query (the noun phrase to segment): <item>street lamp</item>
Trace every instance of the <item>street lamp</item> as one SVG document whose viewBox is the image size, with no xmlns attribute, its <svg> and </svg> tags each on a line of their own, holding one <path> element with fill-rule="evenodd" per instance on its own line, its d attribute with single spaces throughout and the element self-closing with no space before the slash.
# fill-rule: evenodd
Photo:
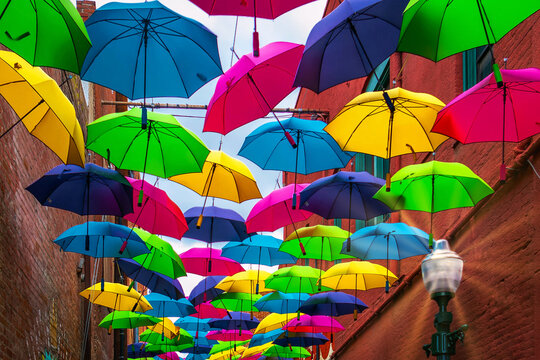
<svg viewBox="0 0 540 360">
<path fill-rule="evenodd" d="M 447 306 L 450 300 L 455 294 L 461 281 L 463 265 L 463 261 L 460 256 L 449 248 L 449 243 L 445 240 L 437 240 L 434 245 L 434 251 L 426 256 L 421 265 L 424 284 L 432 299 L 438 303 L 439 311 L 435 316 L 434 325 L 437 331 L 432 337 L 432 343 L 422 346 L 428 358 L 431 354 L 439 360 L 449 360 L 451 355 L 455 355 L 455 345 L 458 340 L 463 341 L 468 325 L 463 325 L 457 330 L 450 332 L 450 325 L 453 318 L 452 313 L 447 311 Z"/>
</svg>

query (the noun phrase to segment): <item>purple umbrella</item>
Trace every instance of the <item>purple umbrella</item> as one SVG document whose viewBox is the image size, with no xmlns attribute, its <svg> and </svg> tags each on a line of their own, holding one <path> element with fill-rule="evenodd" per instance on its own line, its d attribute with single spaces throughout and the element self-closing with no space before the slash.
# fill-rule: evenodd
<svg viewBox="0 0 540 360">
<path fill-rule="evenodd" d="M 324 344 L 330 340 L 321 333 L 290 332 L 285 332 L 272 342 L 275 344 L 282 346 L 295 346 L 306 347 Z"/>
<path fill-rule="evenodd" d="M 159 354 L 158 352 L 149 352 L 144 350 L 147 343 L 145 342 L 136 342 L 138 343 L 134 343 L 127 345 L 127 354 L 128 358 L 136 358 L 149 357 L 153 357 Z"/>
<path fill-rule="evenodd" d="M 165 295 L 173 299 L 177 300 L 185 297 L 183 289 L 181 285 L 177 279 L 173 279 L 168 276 L 147 269 L 137 262 L 131 259 L 119 259 L 118 264 L 121 270 L 129 277 L 134 279 L 145 286 L 153 292 Z"/>
<path fill-rule="evenodd" d="M 354 314 L 355 321 L 357 314 L 365 310 L 368 306 L 355 296 L 340 292 L 329 292 L 312 295 L 307 301 L 306 300 L 298 310 L 298 311 L 309 315 L 317 315 L 338 316 L 355 313 Z"/>
<path fill-rule="evenodd" d="M 248 237 L 244 218 L 234 211 L 213 206 L 208 206 L 203 209 L 199 207 L 190 208 L 184 213 L 189 229 L 184 233 L 183 237 L 195 239 L 209 243 L 231 241 L 235 241 L 239 242 Z M 197 221 L 202 213 L 204 221 L 197 227 Z"/>
<path fill-rule="evenodd" d="M 251 315 L 249 313 L 239 312 L 230 312 L 229 314 L 220 319 L 216 319 L 209 321 L 209 325 L 213 327 L 222 329 L 231 330 L 239 330 L 239 334 L 241 337 L 241 330 L 247 330 L 256 328 L 259 324 L 259 320 L 255 318 L 251 319 Z"/>
<path fill-rule="evenodd" d="M 196 285 L 192 290 L 189 296 L 189 301 L 195 306 L 205 302 L 210 301 L 218 295 L 224 292 L 223 290 L 214 287 L 227 276 L 215 275 L 213 276 L 207 276 Z"/>
</svg>

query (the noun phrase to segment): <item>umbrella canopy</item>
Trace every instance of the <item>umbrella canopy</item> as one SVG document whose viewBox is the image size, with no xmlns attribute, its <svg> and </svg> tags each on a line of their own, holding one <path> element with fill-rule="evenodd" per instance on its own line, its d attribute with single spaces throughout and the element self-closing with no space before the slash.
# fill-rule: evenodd
<svg viewBox="0 0 540 360">
<path fill-rule="evenodd" d="M 113 311 L 104 317 L 98 326 L 105 328 L 111 327 L 114 329 L 118 329 L 135 328 L 143 326 L 151 326 L 157 324 L 163 320 L 149 315 L 136 313 L 128 311 Z"/>
<path fill-rule="evenodd" d="M 309 211 L 297 209 L 293 209 L 293 197 L 297 198 L 302 190 L 310 184 L 291 184 L 279 189 L 275 190 L 257 202 L 252 209 L 249 214 L 246 221 L 246 226 L 249 232 L 266 231 L 274 231 L 280 228 L 293 223 L 306 220 L 313 214 Z"/>
<path fill-rule="evenodd" d="M 538 2 L 534 0 L 524 0 L 517 6 L 509 6 L 504 0 L 484 0 L 456 2 L 445 0 L 430 1 L 424 0 L 414 0 L 409 2 L 403 14 L 403 23 L 397 50 L 416 54 L 437 61 L 457 53 L 484 45 L 493 44 L 500 40 L 503 36 L 533 13 L 540 9 Z"/>
<path fill-rule="evenodd" d="M 252 319 L 249 313 L 239 312 L 231 312 L 230 314 L 220 319 L 215 319 L 208 322 L 210 326 L 222 329 L 235 330 L 240 330 L 238 329 L 247 330 L 256 328 L 260 321 L 256 318 Z"/>
<path fill-rule="evenodd" d="M 356 314 L 361 312 L 367 308 L 368 306 L 355 296 L 341 292 L 330 292 L 326 293 L 322 293 L 313 295 L 300 306 L 299 311 L 309 315 L 315 315 L 340 316 L 354 313 L 356 318 Z"/>
<path fill-rule="evenodd" d="M 269 272 L 257 270 L 246 270 L 227 277 L 220 281 L 216 286 L 216 288 L 229 292 L 257 293 L 271 291 L 270 289 L 266 289 L 263 282 L 270 276 Z"/>
<path fill-rule="evenodd" d="M 188 228 L 186 221 L 182 212 L 176 203 L 169 198 L 166 192 L 144 181 L 127 177 L 127 179 L 134 189 L 140 191 L 144 191 L 140 205 L 138 201 L 139 196 L 134 194 L 133 199 L 133 207 L 134 213 L 125 215 L 124 218 L 129 221 L 154 234 L 169 236 L 180 240 Z"/>
<path fill-rule="evenodd" d="M 136 343 L 128 344 L 127 347 L 127 354 L 128 358 L 141 358 L 148 357 L 152 358 L 160 353 L 156 352 L 152 352 L 146 351 L 145 347 L 147 346 L 147 343 L 143 342 L 138 342 Z"/>
<path fill-rule="evenodd" d="M 292 313 L 298 311 L 300 306 L 310 297 L 309 294 L 303 293 L 299 294 L 295 293 L 283 293 L 279 291 L 276 291 L 265 295 L 257 301 L 254 305 L 259 311 L 264 312 L 262 311 L 273 313 L 281 314 Z"/>
<path fill-rule="evenodd" d="M 121 270 L 130 278 L 135 278 L 137 282 L 145 286 L 153 292 L 162 294 L 177 300 L 185 297 L 183 289 L 179 281 L 163 274 L 145 268 L 140 264 L 134 260 L 130 259 L 119 259 L 118 264 Z"/>
<path fill-rule="evenodd" d="M 372 71 L 396 50 L 402 19 L 402 14 L 408 1 L 405 0 L 345 0 L 314 26 L 309 35 L 294 83 L 297 86 L 308 88 L 319 93 L 335 85 L 354 79 L 369 75 Z"/>
<path fill-rule="evenodd" d="M 301 292 L 312 294 L 321 291 L 321 289 L 318 290 L 316 285 L 321 273 L 325 273 L 323 271 L 306 266 L 293 265 L 295 266 L 281 268 L 274 272 L 265 281 L 266 288 L 278 290 L 285 293 L 303 293 Z"/>
<path fill-rule="evenodd" d="M 249 358 L 253 356 L 260 356 L 261 353 L 273 345 L 272 343 L 264 343 L 264 344 L 257 346 L 251 347 L 243 351 L 243 359 L 245 358 Z"/>
<path fill-rule="evenodd" d="M 185 214 L 189 229 L 184 235 L 184 237 L 190 238 L 210 243 L 228 241 L 226 242 L 241 241 L 248 236 L 244 218 L 239 214 L 233 210 L 211 206 L 194 207 L 187 210 Z M 201 215 L 203 220 L 199 223 L 199 219 Z"/>
<path fill-rule="evenodd" d="M 275 341 L 274 339 L 274 344 L 279 345 L 285 347 L 289 345 L 293 347 L 306 347 L 320 345 L 324 344 L 330 340 L 321 333 L 288 332 L 281 334 Z"/>
<path fill-rule="evenodd" d="M 307 258 L 331 261 L 348 258 L 352 258 L 352 256 L 341 253 L 342 244 L 352 235 L 347 231 L 336 226 L 320 225 L 314 226 L 301 228 L 289 235 L 281 245 L 280 250 L 291 254 L 299 258 Z"/>
<path fill-rule="evenodd" d="M 86 147 L 104 157 L 118 168 L 143 172 L 165 178 L 175 175 L 191 172 L 200 172 L 209 151 L 200 139 L 189 130 L 181 126 L 172 115 L 153 112 L 147 114 L 147 125 L 143 124 L 142 111 L 138 107 L 125 112 L 108 114 L 87 125 L 88 133 Z"/>
<path fill-rule="evenodd" d="M 306 332 L 310 333 L 329 332 L 333 333 L 345 330 L 345 328 L 336 320 L 329 316 L 311 316 L 306 314 L 301 316 L 299 318 L 295 318 L 290 321 L 283 328 L 292 332 L 299 332 L 303 333 Z"/>
<path fill-rule="evenodd" d="M 153 309 L 145 314 L 160 317 L 182 317 L 190 315 L 195 313 L 196 311 L 192 304 L 188 300 L 184 298 L 176 300 L 164 295 L 157 293 L 151 293 L 148 295 L 146 295 L 146 300 L 152 305 Z"/>
<path fill-rule="evenodd" d="M 207 356 L 211 350 L 211 346 L 192 346 L 194 347 L 187 348 L 181 351 L 184 353 L 189 353 L 185 360 L 207 360 Z"/>
<path fill-rule="evenodd" d="M 211 304 L 218 308 L 226 309 L 230 311 L 253 312 L 258 312 L 257 308 L 252 305 L 261 298 L 261 296 L 253 293 L 233 292 L 226 292 L 215 297 L 211 302 Z"/>
<path fill-rule="evenodd" d="M 324 129 L 326 123 L 319 120 L 307 120 L 293 117 L 282 121 L 281 125 L 274 122 L 263 124 L 247 136 L 238 154 L 250 160 L 265 170 L 277 170 L 305 174 L 330 169 L 345 167 L 354 154 L 343 152 L 336 142 Z M 294 139 L 297 146 L 293 148 L 282 128 Z"/>
<path fill-rule="evenodd" d="M 178 318 L 174 323 L 175 325 L 189 332 L 196 331 L 202 332 L 206 332 L 211 331 L 212 328 L 208 324 L 209 319 L 201 319 L 190 316 L 185 317 Z"/>
<path fill-rule="evenodd" d="M 168 318 L 163 317 L 161 322 L 157 324 L 149 326 L 148 328 L 153 331 L 156 332 L 163 334 L 166 338 L 172 339 L 176 338 L 179 334 L 180 329 L 176 327 L 172 321 Z"/>
<path fill-rule="evenodd" d="M 530 105 L 538 102 L 540 98 L 540 69 L 530 68 L 517 70 L 499 70 L 503 80 L 497 78 L 493 73 L 489 75 L 477 84 L 454 99 L 439 112 L 432 131 L 449 136 L 465 144 L 479 142 L 502 141 L 501 181 L 505 179 L 504 142 L 519 142 L 529 137 L 540 133 L 540 126 Z"/>
<path fill-rule="evenodd" d="M 55 81 L 39 68 L 34 68 L 15 53 L 0 50 L 0 94 L 12 108 L 20 119 L 8 129 L 0 138 L 21 121 L 29 133 L 41 141 L 57 155 L 63 163 L 81 166 L 85 165 L 84 138 L 81 127 L 77 119 L 74 107 L 64 94 Z M 10 12 L 10 16 L 15 16 L 17 22 L 21 22 L 20 17 L 24 15 L 18 12 L 14 13 Z M 1 16 L 0 21 L 0 28 L 7 29 L 2 23 L 7 16 Z M 9 33 L 8 30 L 0 32 L 0 41 L 3 36 Z M 29 2 L 20 1 L 12 3 L 26 3 L 30 6 Z M 3 6 L 9 6 L 9 2 Z"/>
<path fill-rule="evenodd" d="M 141 265 L 146 269 L 160 273 L 174 279 L 182 276 L 186 276 L 186 272 L 183 263 L 178 255 L 167 241 L 161 239 L 155 235 L 149 233 L 144 230 L 136 228 L 134 230 L 146 243 L 150 250 L 149 254 L 138 256 L 132 259 Z M 136 274 L 133 280 L 138 280 L 138 276 Z"/>
<path fill-rule="evenodd" d="M 252 339 L 250 341 L 249 345 L 249 349 L 250 349 L 271 343 L 276 340 L 279 336 L 285 332 L 285 331 L 281 329 L 281 327 L 277 328 L 277 329 L 270 331 L 253 335 Z"/>
<path fill-rule="evenodd" d="M 314 0 L 263 0 L 238 2 L 234 0 L 189 0 L 210 15 L 223 15 L 244 16 L 270 19 L 274 19 L 287 12 L 300 6 L 313 1 Z"/>
<path fill-rule="evenodd" d="M 296 44 L 283 42 L 273 42 L 260 49 L 260 55 L 257 57 L 251 54 L 242 56 L 236 63 L 219 78 L 215 91 L 209 103 L 203 130 L 225 134 L 252 121 L 265 116 L 294 89 L 292 85 L 294 77 L 304 46 Z"/>
<path fill-rule="evenodd" d="M 207 301 L 210 301 L 218 295 L 225 291 L 215 287 L 217 284 L 227 276 L 215 275 L 217 276 L 207 276 L 202 279 L 191 291 L 189 297 L 189 301 L 195 306 Z"/>
<path fill-rule="evenodd" d="M 202 172 L 197 172 L 174 176 L 169 179 L 187 187 L 202 196 L 206 197 L 210 196 L 233 201 L 239 203 L 252 199 L 260 198 L 261 195 L 254 178 L 249 169 L 243 162 L 228 155 L 221 151 L 211 150 L 202 168 Z"/>
<path fill-rule="evenodd" d="M 200 23 L 176 13 L 156 1 L 137 3 L 109 3 L 102 6 L 91 15 L 85 23 L 93 45 L 86 58 L 81 71 L 81 77 L 85 80 L 93 82 L 117 91 L 131 99 L 172 96 L 179 97 L 188 97 L 209 81 L 222 73 L 217 44 L 217 37 Z"/>
<path fill-rule="evenodd" d="M 251 235 L 240 243 L 227 243 L 222 249 L 222 256 L 232 259 L 242 264 L 256 264 L 270 266 L 285 264 L 296 264 L 297 258 L 284 252 L 279 251 L 279 248 L 283 241 L 271 236 L 265 235 Z"/>
<path fill-rule="evenodd" d="M 261 321 L 253 333 L 256 334 L 267 333 L 279 329 L 281 332 L 281 328 L 287 324 L 291 319 L 298 316 L 298 313 L 293 313 L 281 314 L 271 313 L 262 320 Z"/>
<path fill-rule="evenodd" d="M 253 336 L 252 331 L 243 331 L 241 336 L 237 330 L 227 330 L 221 329 L 219 330 L 210 331 L 206 334 L 206 338 L 211 340 L 228 341 L 241 341 L 250 340 Z"/>
<path fill-rule="evenodd" d="M 133 289 L 129 290 L 127 286 L 121 284 L 105 282 L 104 284 L 95 284 L 81 292 L 80 295 L 95 304 L 104 306 L 116 310 L 123 310 L 130 311 L 135 305 L 135 311 L 141 312 L 145 312 L 152 309 L 152 307 L 145 297 Z"/>
<path fill-rule="evenodd" d="M 211 355 L 225 351 L 234 348 L 236 352 L 236 347 L 238 346 L 247 344 L 250 340 L 246 340 L 244 341 L 226 341 L 220 342 L 212 347 L 212 351 L 211 349 L 210 354 Z"/>
<path fill-rule="evenodd" d="M 274 345 L 266 349 L 262 354 L 263 356 L 283 358 L 306 358 L 311 356 L 310 352 L 306 349 L 302 347 L 296 346 L 286 347 L 284 346 Z"/>
<path fill-rule="evenodd" d="M 179 255 L 186 268 L 187 272 L 203 276 L 216 275 L 233 275 L 244 270 L 240 264 L 233 260 L 221 256 L 221 250 L 206 248 L 192 248 Z"/>
<path fill-rule="evenodd" d="M 393 211 L 383 203 L 371 197 L 384 185 L 384 180 L 376 177 L 366 172 L 357 172 L 339 171 L 338 173 L 317 180 L 303 190 L 300 195 L 300 208 L 317 214 L 327 219 L 341 218 L 367 220 Z"/>
<path fill-rule="evenodd" d="M 139 255 L 149 254 L 149 250 L 145 242 L 135 233 L 125 226 L 108 222 L 90 222 L 71 227 L 55 239 L 54 243 L 58 245 L 64 251 L 77 253 L 90 256 L 97 258 L 114 257 L 121 257 L 132 258 Z"/>
<path fill-rule="evenodd" d="M 206 346 L 211 347 L 216 344 L 219 342 L 216 340 L 208 339 L 207 336 L 208 332 L 192 331 L 188 331 L 188 332 L 194 339 L 194 346 Z"/>
<path fill-rule="evenodd" d="M 144 348 L 150 352 L 156 352 L 162 354 L 173 352 L 177 352 L 176 351 L 184 353 L 193 348 L 193 343 L 188 340 L 184 343 L 179 345 L 170 344 L 174 342 L 168 339 L 167 340 L 168 344 L 149 344 Z M 161 339 L 161 334 L 154 333 L 150 335 L 152 335 L 152 339 L 157 338 Z M 154 358 L 151 360 L 156 360 L 160 358 Z M 205 350 L 210 348 L 204 348 Z"/>
<path fill-rule="evenodd" d="M 352 261 L 338 264 L 337 264 L 328 269 L 322 276 L 321 282 L 323 286 L 336 290 L 366 290 L 381 287 L 386 287 L 387 280 L 391 284 L 395 282 L 398 278 L 386 268 L 380 265 L 371 263 L 367 261 Z"/>
<path fill-rule="evenodd" d="M 66 70 L 78 74 L 81 68 L 86 55 L 91 45 L 89 37 L 82 19 L 72 2 L 68 0 L 57 0 L 19 1 L 1 0 L 0 5 L 0 28 L 5 29 L 0 35 L 0 43 L 17 53 L 34 66 L 46 66 Z"/>
<path fill-rule="evenodd" d="M 201 319 L 207 319 L 222 318 L 229 314 L 228 313 L 227 310 L 215 308 L 210 302 L 205 302 L 195 306 L 197 312 L 189 316 Z"/>
<path fill-rule="evenodd" d="M 180 351 L 182 347 L 186 348 L 193 345 L 193 340 L 191 336 L 185 330 L 181 329 L 179 331 L 179 335 L 172 339 L 162 335 L 162 333 L 148 329 L 140 334 L 140 339 L 153 345 L 167 345 L 175 348 L 176 349 L 164 347 L 160 350 L 172 351 Z M 155 349 L 147 345 L 146 348 L 149 351 L 155 351 Z M 164 352 L 166 351 L 159 351 Z"/>
</svg>

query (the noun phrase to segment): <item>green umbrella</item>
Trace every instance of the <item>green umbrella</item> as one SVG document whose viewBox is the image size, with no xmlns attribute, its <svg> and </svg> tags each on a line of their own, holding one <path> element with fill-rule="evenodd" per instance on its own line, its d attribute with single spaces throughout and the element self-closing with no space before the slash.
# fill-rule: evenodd
<svg viewBox="0 0 540 360">
<path fill-rule="evenodd" d="M 152 112 L 148 113 L 148 123 L 141 126 L 142 118 L 142 111 L 137 107 L 126 112 L 109 114 L 102 117 L 88 125 L 88 135 L 86 147 L 104 157 L 118 168 L 143 172 L 166 178 L 176 175 L 197 172 L 201 172 L 209 151 L 202 141 L 195 134 L 181 126 L 175 118 L 171 115 Z"/>
<path fill-rule="evenodd" d="M 262 356 L 270 357 L 289 358 L 306 358 L 311 356 L 308 350 L 303 347 L 295 346 L 285 347 L 277 345 L 273 345 L 263 352 Z"/>
<path fill-rule="evenodd" d="M 331 289 L 324 288 L 318 291 L 317 283 L 321 273 L 325 273 L 321 270 L 306 266 L 295 265 L 290 267 L 286 267 L 279 269 L 269 276 L 265 281 L 265 287 L 287 293 L 300 293 L 306 293 L 313 294 L 322 291 L 327 291 Z"/>
<path fill-rule="evenodd" d="M 472 0 L 468 1 L 446 0 L 411 0 L 404 11 L 400 37 L 397 50 L 416 54 L 432 60 L 437 61 L 469 49 L 496 43 L 507 33 L 528 17 L 540 9 L 540 0 L 521 0 L 517 2 L 510 2 L 506 0 Z"/>
<path fill-rule="evenodd" d="M 193 347 L 194 343 L 185 343 L 187 344 L 175 345 L 151 344 L 147 344 L 144 349 L 145 351 L 159 353 L 176 352 L 174 351 L 182 352 L 182 350 L 184 350 L 188 348 Z M 151 359 L 154 360 L 154 358 Z"/>
<path fill-rule="evenodd" d="M 180 346 L 187 345 L 185 348 L 193 346 L 193 338 L 186 330 L 182 329 L 179 330 L 179 334 L 176 338 L 172 339 L 165 337 L 162 333 L 153 331 L 148 329 L 140 334 L 140 341 L 150 343 L 154 345 L 161 345 Z M 147 348 L 146 346 L 146 350 L 151 351 Z"/>
<path fill-rule="evenodd" d="M 226 309 L 230 311 L 251 312 L 251 313 L 260 311 L 252 305 L 262 297 L 261 295 L 246 293 L 227 292 L 219 295 L 214 298 L 210 303 L 217 308 L 221 308 Z"/>
<path fill-rule="evenodd" d="M 103 319 L 98 326 L 105 328 L 113 329 L 117 329 L 136 328 L 142 326 L 149 326 L 154 325 L 162 321 L 161 319 L 149 315 L 141 314 L 129 311 L 113 311 L 103 318 Z"/>
<path fill-rule="evenodd" d="M 472 207 L 482 199 L 493 192 L 490 186 L 465 165 L 458 163 L 433 161 L 425 163 L 406 166 L 395 173 L 391 180 L 391 187 L 389 192 L 382 187 L 373 197 L 383 202 L 394 210 L 415 210 L 433 213 L 454 208 Z M 430 245 L 433 237 L 431 228 Z"/>
<path fill-rule="evenodd" d="M 288 236 L 280 246 L 279 250 L 290 254 L 298 258 L 305 258 L 331 261 L 348 258 L 353 258 L 353 256 L 341 254 L 342 244 L 351 234 L 347 231 L 335 226 L 316 225 L 311 227 L 306 227 L 299 229 Z M 305 254 L 301 251 L 304 250 Z"/>
<path fill-rule="evenodd" d="M 235 348 L 249 343 L 250 341 L 251 340 L 247 340 L 245 341 L 219 341 L 218 344 L 213 345 L 211 350 L 210 351 L 210 355 L 218 353 L 232 349 L 237 349 Z"/>
<path fill-rule="evenodd" d="M 0 42 L 34 66 L 46 66 L 65 70 L 79 74 L 86 55 L 91 46 L 91 43 L 82 19 L 70 0 L 0 0 Z"/>
</svg>

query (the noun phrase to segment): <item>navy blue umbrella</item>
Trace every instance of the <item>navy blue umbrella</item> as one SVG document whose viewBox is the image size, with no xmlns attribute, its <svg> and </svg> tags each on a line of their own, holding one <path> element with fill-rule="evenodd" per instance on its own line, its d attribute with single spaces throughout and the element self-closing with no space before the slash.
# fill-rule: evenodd
<svg viewBox="0 0 540 360">
<path fill-rule="evenodd" d="M 356 318 L 356 314 L 361 312 L 367 308 L 368 306 L 355 296 L 341 292 L 327 292 L 313 295 L 299 307 L 298 311 L 310 315 L 315 315 L 338 316 L 355 313 L 355 320 Z"/>
<path fill-rule="evenodd" d="M 210 352 L 212 348 L 212 346 L 192 346 L 194 347 L 187 348 L 182 350 L 182 353 L 186 353 L 189 354 L 186 358 L 186 360 L 207 360 L 208 356 L 207 356 Z"/>
<path fill-rule="evenodd" d="M 210 326 L 222 329 L 231 330 L 247 330 L 256 328 L 259 323 L 259 320 L 255 318 L 251 319 L 251 315 L 249 313 L 241 312 L 230 312 L 229 315 L 224 316 L 222 319 L 215 319 L 208 322 Z"/>
<path fill-rule="evenodd" d="M 324 344 L 330 340 L 321 333 L 313 333 L 295 332 L 289 331 L 282 334 L 276 339 L 273 342 L 274 344 L 282 346 L 295 346 L 306 347 Z"/>
<path fill-rule="evenodd" d="M 370 73 L 396 50 L 402 23 L 402 14 L 409 0 L 344 0 L 339 6 L 315 25 L 309 34 L 302 58 L 293 85 L 308 88 L 318 93 L 335 85 L 354 79 L 366 76 Z"/>
<path fill-rule="evenodd" d="M 183 289 L 179 281 L 163 274 L 144 268 L 141 264 L 131 259 L 119 259 L 118 264 L 121 270 L 129 277 L 144 285 L 153 292 L 165 295 L 173 299 L 177 300 L 185 297 Z"/>
<path fill-rule="evenodd" d="M 145 342 L 136 342 L 138 343 L 134 343 L 127 345 L 127 354 L 128 358 L 136 358 L 153 357 L 160 354 L 159 352 L 151 352 L 145 351 L 145 346 L 148 344 Z"/>
<path fill-rule="evenodd" d="M 221 208 L 214 206 L 209 206 L 205 207 L 194 207 L 187 210 L 184 214 L 189 228 L 183 237 L 191 238 L 209 243 L 231 241 L 239 242 L 248 237 L 244 218 L 239 214 L 232 210 Z M 202 213 L 203 221 L 197 227 L 197 223 Z"/>
<path fill-rule="evenodd" d="M 195 306 L 205 302 L 213 300 L 217 296 L 223 293 L 225 291 L 214 287 L 227 276 L 216 275 L 214 276 L 208 276 L 201 280 L 192 290 L 189 296 L 189 301 Z"/>
</svg>

